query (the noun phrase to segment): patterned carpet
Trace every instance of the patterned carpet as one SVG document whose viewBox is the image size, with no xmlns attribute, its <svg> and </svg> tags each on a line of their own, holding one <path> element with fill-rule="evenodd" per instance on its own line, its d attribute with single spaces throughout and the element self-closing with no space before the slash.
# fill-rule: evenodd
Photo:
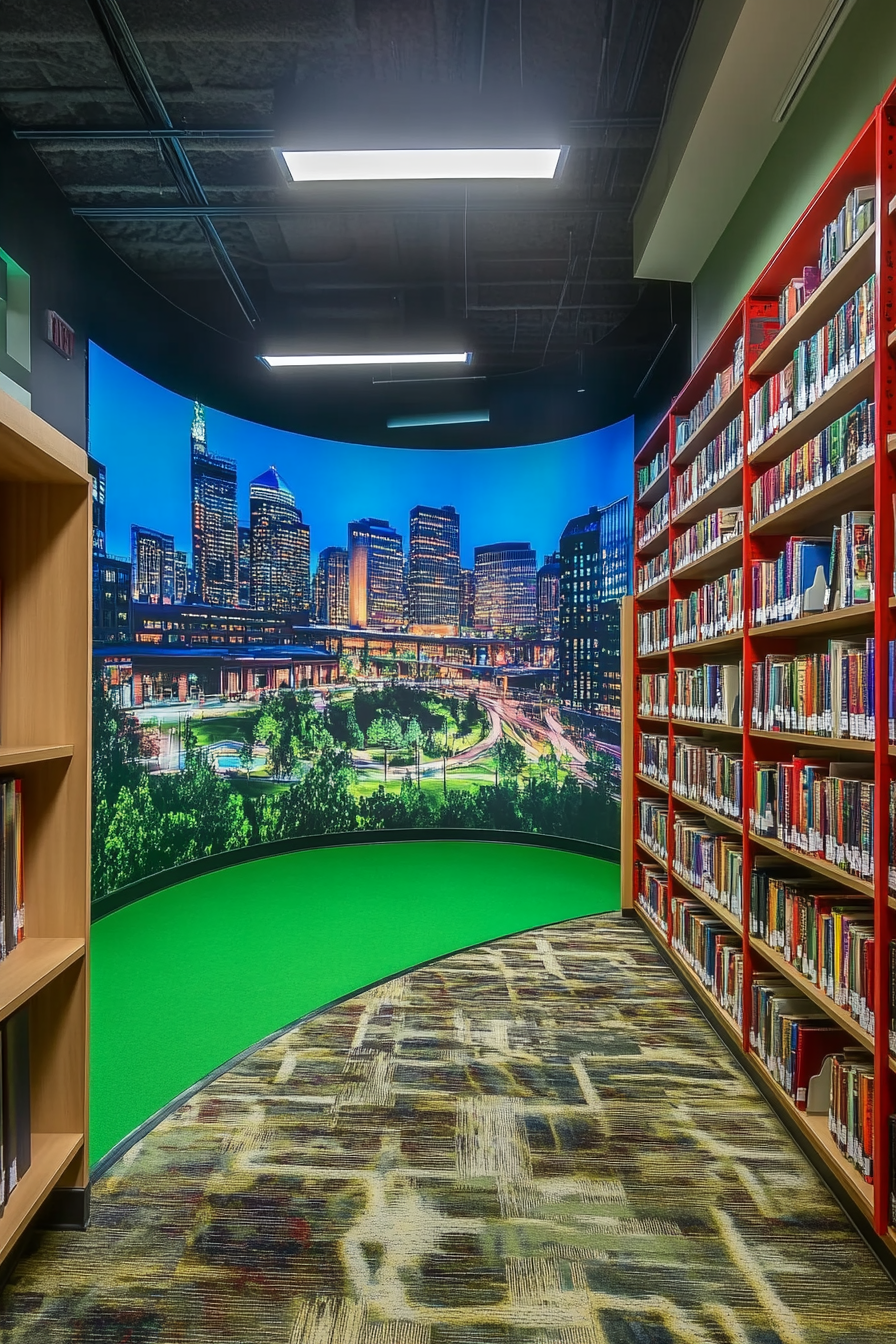
<svg viewBox="0 0 896 1344">
<path fill-rule="evenodd" d="M 96 1187 L 89 1232 L 48 1234 L 16 1271 L 1 1301 L 0 1339 L 15 1344 L 558 1344 L 878 1344 L 896 1339 L 896 1288 L 635 923 L 603 915 L 508 939 L 410 973 L 293 1029 L 211 1084 L 125 1156 Z"/>
</svg>

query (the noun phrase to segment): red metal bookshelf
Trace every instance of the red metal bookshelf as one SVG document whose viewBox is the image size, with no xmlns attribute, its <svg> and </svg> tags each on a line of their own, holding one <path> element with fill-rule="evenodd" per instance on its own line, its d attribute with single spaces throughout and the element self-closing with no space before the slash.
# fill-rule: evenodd
<svg viewBox="0 0 896 1344">
<path fill-rule="evenodd" d="M 896 599 L 890 599 L 894 566 L 894 496 L 896 492 L 896 125 L 895 84 L 745 297 L 664 417 L 636 455 L 636 471 L 669 444 L 669 465 L 665 476 L 671 499 L 675 481 L 700 449 L 738 413 L 744 416 L 744 453 L 739 475 L 744 522 L 743 536 L 670 573 L 668 584 L 635 596 L 632 626 L 632 751 L 625 764 L 635 908 L 650 932 L 729 1040 L 739 1035 L 743 1061 L 844 1200 L 865 1219 L 891 1255 L 896 1249 L 896 1231 L 890 1224 L 889 1118 L 896 1110 L 896 1061 L 889 1055 L 889 942 L 896 937 L 896 900 L 888 894 L 889 797 L 896 761 L 888 741 L 887 647 L 896 636 Z M 739 832 L 743 849 L 744 922 L 749 912 L 749 877 L 758 855 L 782 857 L 798 873 L 828 878 L 857 899 L 873 895 L 875 913 L 874 970 L 875 1038 L 852 1023 L 848 1029 L 855 1042 L 874 1052 L 874 1176 L 870 1184 L 841 1155 L 820 1118 L 799 1112 L 750 1047 L 750 988 L 756 967 L 782 973 L 839 1026 L 844 1012 L 732 916 L 674 871 L 674 818 L 684 815 L 712 816 L 711 809 L 685 801 L 674 792 L 674 745 L 677 738 L 701 738 L 743 755 L 743 822 L 720 818 L 717 831 Z M 751 666 L 770 652 L 793 653 L 820 645 L 844 632 L 875 635 L 875 742 L 863 743 L 792 733 L 769 733 L 672 719 L 676 669 L 709 661 L 742 661 L 741 723 L 751 725 Z M 750 833 L 754 762 L 789 759 L 811 748 L 829 759 L 874 762 L 874 885 Z M 778 554 L 786 536 L 827 524 L 854 507 L 874 508 L 876 603 L 770 627 L 751 625 L 749 578 L 753 561 Z M 876 277 L 873 355 L 753 454 L 747 453 L 750 397 L 791 359 L 796 343 L 820 328 L 873 271 Z M 769 468 L 867 396 L 875 400 L 875 457 L 838 486 L 832 483 L 751 528 L 751 485 Z M 740 1031 L 672 944 L 672 900 L 701 899 L 709 912 L 742 934 L 745 1020 Z M 763 318 L 777 318 L 778 296 L 793 275 L 817 261 L 820 236 L 853 188 L 874 182 L 876 191 L 874 226 L 859 239 L 780 334 L 770 341 L 755 341 Z M 744 629 L 738 634 L 682 646 L 673 643 L 673 602 L 738 564 L 743 566 Z M 729 363 L 738 337 L 744 340 L 744 378 L 711 412 L 676 456 L 676 419 L 687 415 Z M 665 864 L 639 841 L 639 798 L 668 800 L 668 856 Z M 668 930 L 664 933 L 637 903 L 643 864 L 666 870 L 669 894 Z M 689 525 L 735 497 L 729 489 L 704 491 L 705 512 L 691 504 L 636 561 L 636 566 L 668 545 Z M 667 652 L 638 653 L 638 614 L 666 606 L 671 646 Z M 668 732 L 669 782 L 667 786 L 640 773 L 642 736 Z M 669 672 L 669 720 L 640 713 L 640 674 Z M 661 479 L 634 504 L 636 530 L 664 488 Z"/>
</svg>

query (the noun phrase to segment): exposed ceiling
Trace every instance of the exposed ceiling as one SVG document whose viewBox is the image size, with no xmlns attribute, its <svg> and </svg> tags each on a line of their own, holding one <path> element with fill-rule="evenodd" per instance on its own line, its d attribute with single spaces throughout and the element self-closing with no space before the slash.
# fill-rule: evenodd
<svg viewBox="0 0 896 1344">
<path fill-rule="evenodd" d="M 136 272 L 190 314 L 247 343 L 297 328 L 387 337 L 420 325 L 467 319 L 479 368 L 493 374 L 553 363 L 608 338 L 632 312 L 646 284 L 633 274 L 631 217 L 661 124 L 667 90 L 700 0 L 331 0 L 157 0 L 150 6 L 115 0 L 6 0 L 0 11 L 0 111 L 16 131 L 68 133 L 34 140 L 32 146 L 70 204 Z M 270 149 L 273 90 L 281 80 L 357 80 L 452 82 L 472 89 L 520 79 L 525 90 L 561 84 L 569 101 L 572 149 L 560 184 L 349 186 L 294 189 L 285 183 Z M 88 137 L 86 132 L 143 131 L 144 139 Z M 226 130 L 228 135 L 178 136 L 169 131 Z M 168 136 L 145 136 L 168 126 Z"/>
</svg>

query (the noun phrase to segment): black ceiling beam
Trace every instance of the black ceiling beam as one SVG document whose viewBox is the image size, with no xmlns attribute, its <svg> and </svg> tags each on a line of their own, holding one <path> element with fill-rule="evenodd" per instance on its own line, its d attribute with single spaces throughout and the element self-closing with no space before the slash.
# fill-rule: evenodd
<svg viewBox="0 0 896 1344">
<path fill-rule="evenodd" d="M 368 214 L 404 215 L 463 211 L 465 207 L 462 196 L 458 202 L 401 204 L 374 204 L 354 201 L 312 206 L 292 201 L 271 204 L 175 205 L 73 205 L 72 214 L 80 218 L 129 221 L 142 220 L 169 220 L 198 218 L 219 219 L 257 219 L 301 217 L 307 215 Z M 630 214 L 632 202 L 620 201 L 595 202 L 578 200 L 566 201 L 559 197 L 549 201 L 522 202 L 517 200 L 469 201 L 468 213 L 538 214 L 580 214 L 592 216 L 598 213 Z"/>
<path fill-rule="evenodd" d="M 150 131 L 156 128 L 173 129 L 173 124 L 139 49 L 116 0 L 86 0 L 128 91 Z M 201 209 L 208 204 L 204 190 L 183 147 L 178 138 L 164 138 L 153 135 L 155 143 L 185 202 L 198 209 L 195 217 L 210 247 L 216 262 L 242 313 L 253 328 L 259 324 L 260 318 L 234 264 L 208 214 Z"/>
</svg>

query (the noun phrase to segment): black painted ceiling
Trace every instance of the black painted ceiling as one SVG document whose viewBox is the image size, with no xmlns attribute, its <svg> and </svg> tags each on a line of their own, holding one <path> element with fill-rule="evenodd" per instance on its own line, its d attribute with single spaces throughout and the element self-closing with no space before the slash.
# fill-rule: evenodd
<svg viewBox="0 0 896 1344">
<path fill-rule="evenodd" d="M 172 128 L 262 132 L 271 126 L 273 91 L 280 81 L 330 80 L 439 81 L 477 90 L 522 81 L 523 91 L 562 86 L 572 120 L 571 151 L 561 183 L 469 187 L 459 185 L 304 189 L 300 197 L 284 182 L 266 138 L 34 139 L 33 148 L 73 209 L 94 208 L 89 224 L 119 257 L 175 304 L 231 337 L 258 344 L 292 328 L 390 338 L 425 322 L 431 326 L 466 318 L 479 369 L 498 374 L 551 365 L 600 342 L 632 338 L 631 317 L 645 286 L 633 278 L 630 217 L 657 138 L 671 78 L 696 5 L 691 0 L 217 0 L 6 0 L 0 10 L 0 111 L 16 131 L 71 132 Z M 172 208 L 209 203 L 207 218 L 171 216 Z"/>
</svg>

